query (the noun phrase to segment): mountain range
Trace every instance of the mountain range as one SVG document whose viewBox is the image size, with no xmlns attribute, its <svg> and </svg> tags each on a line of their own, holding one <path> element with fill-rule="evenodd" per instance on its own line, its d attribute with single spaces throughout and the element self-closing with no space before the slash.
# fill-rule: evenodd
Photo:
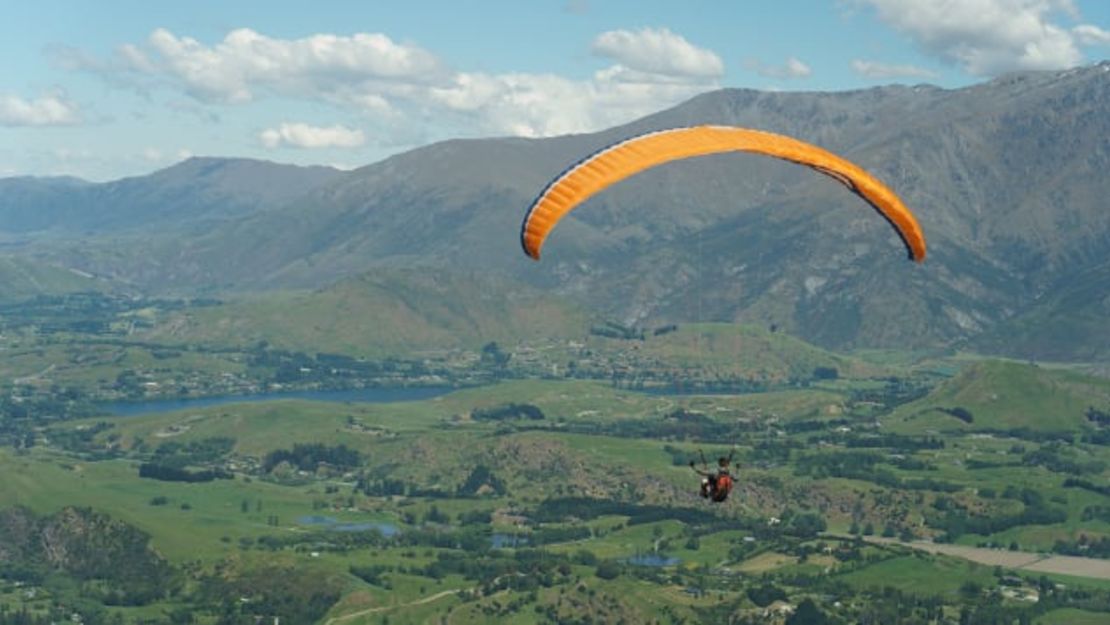
<svg viewBox="0 0 1110 625">
<path fill-rule="evenodd" d="M 956 346 L 1030 358 L 1110 360 L 1110 131 L 1110 62 L 1065 71 L 1018 73 L 957 90 L 919 84 L 827 93 L 729 89 L 706 93 L 673 108 L 603 132 L 541 139 L 505 138 L 442 141 L 348 172 L 235 159 L 197 158 L 146 176 L 97 185 L 73 179 L 0 179 L 0 255 L 72 270 L 147 293 L 204 294 L 283 289 L 317 289 L 354 275 L 389 267 L 486 273 L 567 297 L 593 311 L 628 324 L 725 321 L 770 324 L 827 348 Z M 550 237 L 543 262 L 533 263 L 521 253 L 517 237 L 524 211 L 545 183 L 579 158 L 615 141 L 655 129 L 701 124 L 739 125 L 787 134 L 840 153 L 874 173 L 898 192 L 919 218 L 930 248 L 924 264 L 909 263 L 894 232 L 873 210 L 836 183 L 796 165 L 745 154 L 702 157 L 659 167 L 614 186 L 577 209 Z"/>
</svg>

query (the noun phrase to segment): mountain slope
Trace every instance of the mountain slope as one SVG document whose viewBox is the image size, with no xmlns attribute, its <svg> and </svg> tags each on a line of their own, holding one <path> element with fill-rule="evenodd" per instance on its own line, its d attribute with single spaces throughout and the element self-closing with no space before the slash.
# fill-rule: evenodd
<svg viewBox="0 0 1110 625">
<path fill-rule="evenodd" d="M 988 353 L 1008 354 L 1015 357 L 1050 360 L 1073 360 L 1089 362 L 1110 362 L 1110 262 L 1106 262 L 1062 279 L 1052 290 L 1039 297 L 1030 308 L 974 338 L 971 344 L 976 348 Z"/>
<path fill-rule="evenodd" d="M 1092 269 L 1110 260 L 1110 175 L 1110 62 L 1069 71 L 1017 74 L 959 90 L 898 86 L 834 93 L 765 93 L 747 90 L 715 91 L 631 124 L 598 133 L 543 139 L 458 140 L 427 146 L 348 173 L 314 189 L 279 209 L 256 213 L 193 236 L 73 246 L 60 253 L 67 263 L 155 288 L 190 291 L 318 287 L 377 266 L 445 266 L 505 275 L 573 297 L 603 314 L 631 323 L 734 321 L 773 324 L 825 347 L 932 347 L 967 340 L 1025 312 L 1077 273 L 1092 271 L 1091 289 L 1110 290 L 1105 275 Z M 703 123 L 734 124 L 785 133 L 839 152 L 877 174 L 901 194 L 920 219 L 930 247 L 925 265 L 907 263 L 894 231 L 865 204 L 831 180 L 795 165 L 749 155 L 720 155 L 665 165 L 612 187 L 575 211 L 553 234 L 541 263 L 531 263 L 519 250 L 518 231 L 524 211 L 543 184 L 578 158 L 618 139 L 653 129 Z M 1069 338 L 1056 352 L 1063 358 L 1081 352 L 1082 336 Z"/>
<path fill-rule="evenodd" d="M 23 235 L 45 231 L 56 234 L 97 234 L 144 230 L 160 231 L 187 224 L 238 217 L 281 204 L 306 191 L 340 176 L 342 172 L 328 167 L 303 167 L 243 159 L 224 159 L 195 157 L 149 175 L 96 184 L 72 178 L 42 178 L 24 177 L 0 179 L 0 232 Z"/>
</svg>

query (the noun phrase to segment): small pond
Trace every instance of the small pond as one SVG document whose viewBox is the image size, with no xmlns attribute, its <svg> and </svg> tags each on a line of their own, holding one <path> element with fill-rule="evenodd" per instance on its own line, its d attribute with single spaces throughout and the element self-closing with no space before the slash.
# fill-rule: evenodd
<svg viewBox="0 0 1110 625">
<path fill-rule="evenodd" d="M 491 535 L 491 546 L 496 549 L 511 548 L 527 545 L 529 541 L 527 536 L 499 533 L 495 533 Z"/>
<path fill-rule="evenodd" d="M 309 515 L 298 517 L 297 523 L 304 525 L 335 531 L 348 532 L 356 532 L 376 530 L 386 537 L 393 536 L 401 532 L 396 526 L 388 523 L 378 522 L 342 522 L 331 517 L 316 515 Z"/>
<path fill-rule="evenodd" d="M 674 566 L 682 562 L 678 557 L 670 557 L 658 554 L 641 554 L 625 560 L 630 564 L 640 566 L 659 567 Z"/>
</svg>

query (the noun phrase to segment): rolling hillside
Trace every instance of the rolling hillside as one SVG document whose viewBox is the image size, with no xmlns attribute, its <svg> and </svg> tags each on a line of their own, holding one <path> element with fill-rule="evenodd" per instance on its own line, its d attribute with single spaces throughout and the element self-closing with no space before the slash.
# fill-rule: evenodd
<svg viewBox="0 0 1110 625">
<path fill-rule="evenodd" d="M 33 261 L 17 256 L 6 256 L 0 256 L 0 301 L 20 300 L 37 295 L 48 295 L 80 291 L 91 291 L 110 288 L 110 284 L 91 275 L 47 263 Z"/>
<path fill-rule="evenodd" d="M 1004 361 L 982 361 L 967 367 L 957 376 L 941 384 L 924 398 L 899 407 L 885 422 L 894 428 L 951 430 L 966 429 L 1002 429 L 1025 428 L 1034 430 L 1078 432 L 1093 427 L 1086 417 L 1087 409 L 1091 407 L 1102 410 L 1110 409 L 1110 381 L 1064 370 Z M 950 413 L 959 407 L 971 414 L 972 421 L 968 423 Z"/>
<path fill-rule="evenodd" d="M 314 292 L 270 293 L 235 299 L 224 305 L 189 310 L 163 321 L 145 336 L 156 341 L 248 346 L 261 341 L 282 349 L 355 355 L 393 355 L 428 349 L 477 348 L 490 341 L 513 343 L 522 339 L 562 338 L 583 336 L 588 326 L 588 315 L 569 302 L 505 280 L 465 273 L 412 269 L 393 269 L 367 273 Z"/>
</svg>

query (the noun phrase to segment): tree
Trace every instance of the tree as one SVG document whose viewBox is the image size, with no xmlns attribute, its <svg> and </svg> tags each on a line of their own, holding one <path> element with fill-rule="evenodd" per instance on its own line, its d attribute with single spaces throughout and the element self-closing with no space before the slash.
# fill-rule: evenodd
<svg viewBox="0 0 1110 625">
<path fill-rule="evenodd" d="M 781 589 L 766 581 L 762 586 L 750 588 L 747 591 L 748 598 L 759 607 L 765 607 L 776 601 L 785 601 L 787 597 L 786 593 Z"/>
<path fill-rule="evenodd" d="M 820 611 L 812 600 L 807 598 L 800 604 L 795 612 L 786 619 L 785 625 L 826 625 L 828 618 L 824 613 Z"/>
<path fill-rule="evenodd" d="M 596 574 L 600 579 L 610 580 L 614 579 L 620 575 L 622 571 L 622 568 L 618 562 L 614 560 L 606 560 L 597 565 Z"/>
<path fill-rule="evenodd" d="M 491 364 L 498 367 L 504 367 L 510 361 L 511 354 L 503 352 L 496 342 L 490 342 L 483 346 L 481 352 L 480 361 L 484 364 Z"/>
<path fill-rule="evenodd" d="M 827 529 L 827 525 L 823 517 L 814 513 L 804 513 L 796 517 L 791 524 L 793 531 L 797 534 L 803 537 L 813 537 Z"/>
</svg>

